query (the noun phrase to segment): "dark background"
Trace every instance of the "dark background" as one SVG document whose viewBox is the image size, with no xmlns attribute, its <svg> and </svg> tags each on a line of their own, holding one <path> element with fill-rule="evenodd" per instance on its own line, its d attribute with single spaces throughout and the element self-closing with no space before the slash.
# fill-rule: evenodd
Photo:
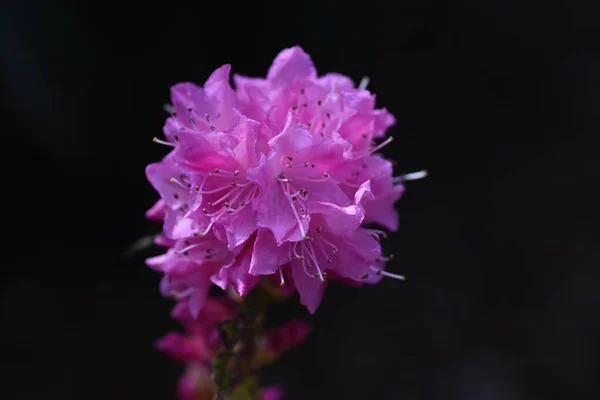
<svg viewBox="0 0 600 400">
<path fill-rule="evenodd" d="M 0 8 L 0 48 L 2 56 L 4 219 L 4 254 L 1 289 L 1 390 L 5 399 L 173 399 L 181 367 L 153 349 L 153 341 L 177 325 L 168 316 L 172 302 L 158 295 L 159 275 L 147 269 L 143 261 L 155 248 L 127 258 L 123 252 L 139 237 L 156 232 L 161 226 L 144 220 L 144 211 L 158 198 L 143 176 L 145 164 L 158 160 L 166 150 L 150 140 L 161 133 L 170 86 L 181 81 L 203 82 L 214 68 L 229 62 L 237 73 L 262 77 L 279 50 L 299 43 L 312 55 L 319 72 L 339 71 L 358 81 L 364 75 L 371 76 L 370 88 L 399 121 L 391 131 L 397 140 L 383 152 L 397 161 L 397 174 L 427 168 L 431 177 L 410 184 L 399 206 L 402 228 L 386 242 L 397 257 L 388 269 L 408 276 L 407 282 L 390 281 L 360 290 L 332 285 L 313 321 L 316 330 L 306 345 L 287 354 L 276 367 L 266 370 L 265 382 L 284 382 L 292 399 L 600 399 L 596 369 L 600 369 L 599 267 L 596 208 L 599 203 L 600 9 L 597 2 L 546 2 L 540 7 L 516 1 L 417 1 L 349 3 L 308 0 L 265 3 L 201 2 L 83 2 L 77 5 L 48 1 L 4 1 Z M 273 311 L 279 319 L 307 315 L 294 301 Z"/>
</svg>

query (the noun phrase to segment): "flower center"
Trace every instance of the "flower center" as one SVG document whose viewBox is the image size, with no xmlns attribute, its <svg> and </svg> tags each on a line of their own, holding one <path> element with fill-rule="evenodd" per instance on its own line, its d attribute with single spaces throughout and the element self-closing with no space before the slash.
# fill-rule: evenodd
<svg viewBox="0 0 600 400">
<path fill-rule="evenodd" d="M 194 186 L 195 191 L 202 196 L 202 200 L 201 205 L 203 214 L 211 219 L 204 231 L 198 235 L 202 236 L 206 235 L 217 221 L 225 216 L 238 214 L 245 207 L 249 205 L 259 194 L 259 190 L 256 185 L 241 176 L 240 170 L 229 171 L 222 169 L 216 169 L 205 177 L 201 185 Z"/>
<path fill-rule="evenodd" d="M 314 163 L 304 162 L 297 164 L 292 164 L 293 158 L 290 156 L 286 156 L 288 161 L 285 172 L 280 172 L 276 179 L 278 180 L 281 189 L 289 204 L 297 222 L 303 239 L 307 238 L 305 230 L 302 224 L 302 220 L 306 218 L 309 214 L 308 209 L 308 190 L 302 186 L 307 183 L 323 182 L 329 178 L 329 173 L 324 172 L 321 177 L 312 175 L 312 169 L 317 167 Z"/>
</svg>

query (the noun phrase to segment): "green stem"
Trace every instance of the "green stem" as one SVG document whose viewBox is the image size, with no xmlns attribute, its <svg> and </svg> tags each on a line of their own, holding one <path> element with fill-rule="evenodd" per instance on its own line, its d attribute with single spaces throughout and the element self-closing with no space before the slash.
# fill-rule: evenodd
<svg viewBox="0 0 600 400">
<path fill-rule="evenodd" d="M 257 335 L 262 331 L 262 324 L 266 310 L 273 297 L 267 291 L 257 286 L 243 301 L 236 318 L 223 323 L 220 328 L 221 338 L 225 347 L 220 351 L 213 363 L 213 376 L 217 389 L 216 400 L 260 400 L 257 371 L 253 368 L 253 361 L 255 354 L 255 344 Z"/>
</svg>

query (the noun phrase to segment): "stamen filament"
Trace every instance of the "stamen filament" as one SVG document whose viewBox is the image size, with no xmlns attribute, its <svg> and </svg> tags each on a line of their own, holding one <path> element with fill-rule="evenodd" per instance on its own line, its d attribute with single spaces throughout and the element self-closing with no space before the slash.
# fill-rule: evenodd
<svg viewBox="0 0 600 400">
<path fill-rule="evenodd" d="M 289 185 L 286 185 L 282 182 L 281 184 L 289 204 L 297 221 L 303 240 L 306 236 L 306 233 L 303 226 L 300 218 L 295 206 L 292 201 L 290 195 L 289 191 L 288 189 Z"/>
<path fill-rule="evenodd" d="M 367 87 L 370 81 L 370 78 L 366 76 L 362 78 L 358 87 L 359 90 L 365 90 Z"/>
<path fill-rule="evenodd" d="M 370 269 L 378 274 L 384 275 L 384 276 L 404 281 L 406 279 L 405 276 L 391 273 L 374 267 L 370 267 Z"/>
<path fill-rule="evenodd" d="M 406 174 L 396 177 L 392 178 L 395 183 L 406 181 L 418 180 L 427 177 L 428 173 L 426 170 L 422 170 L 415 172 Z"/>
<path fill-rule="evenodd" d="M 189 184 L 187 185 L 183 183 L 176 179 L 177 178 L 172 177 L 171 179 L 170 177 L 170 182 L 174 183 L 183 188 L 187 190 L 190 186 Z"/>
<path fill-rule="evenodd" d="M 172 147 L 175 147 L 175 144 L 171 143 L 170 142 L 159 139 L 157 137 L 153 137 L 152 141 L 153 140 L 156 143 Z"/>
<path fill-rule="evenodd" d="M 286 283 L 284 277 L 283 272 L 281 267 L 279 268 L 280 280 L 280 286 L 285 286 Z"/>
<path fill-rule="evenodd" d="M 179 250 L 175 251 L 176 254 L 182 254 L 188 251 L 203 245 L 204 243 L 201 242 L 201 243 L 192 244 L 186 247 Z"/>
</svg>

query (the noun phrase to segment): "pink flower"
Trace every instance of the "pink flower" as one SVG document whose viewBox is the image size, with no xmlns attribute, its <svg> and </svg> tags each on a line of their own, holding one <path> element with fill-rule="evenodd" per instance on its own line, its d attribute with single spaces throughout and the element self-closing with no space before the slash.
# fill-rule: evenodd
<svg viewBox="0 0 600 400">
<path fill-rule="evenodd" d="M 200 231 L 195 222 L 191 219 L 184 217 L 189 210 L 189 184 L 184 184 L 179 180 L 186 180 L 185 176 L 175 163 L 175 151 L 171 151 L 161 162 L 151 164 L 146 167 L 146 176 L 150 182 L 160 195 L 162 200 L 147 212 L 147 216 L 155 218 L 164 214 L 164 231 L 167 237 L 174 239 L 181 239 L 192 236 L 196 233 Z"/>
<path fill-rule="evenodd" d="M 227 249 L 226 244 L 218 239 L 214 234 L 201 237 L 193 237 L 177 240 L 172 248 L 162 255 L 148 259 L 147 264 L 152 268 L 164 274 L 161 284 L 161 291 L 165 296 L 172 297 L 178 300 L 189 298 L 189 305 L 192 315 L 197 316 L 202 309 L 206 301 L 211 284 L 211 277 L 222 268 L 233 265 L 236 261 L 233 253 Z"/>
<path fill-rule="evenodd" d="M 201 88 L 190 82 L 176 85 L 170 90 L 174 112 L 163 128 L 167 141 L 154 140 L 174 148 L 161 162 L 149 165 L 146 170 L 148 178 L 162 199 L 146 213 L 150 219 L 164 219 L 164 235 L 156 238 L 156 243 L 170 248 L 166 254 L 149 260 L 148 265 L 165 274 L 161 288 L 164 294 L 177 298 L 188 298 L 194 316 L 201 311 L 212 283 L 224 289 L 231 285 L 242 297 L 258 284 L 261 276 L 278 275 L 282 284 L 294 286 L 310 312 L 315 312 L 321 300 L 327 277 L 356 285 L 377 282 L 382 275 L 402 278 L 383 270 L 385 261 L 379 241 L 385 232 L 362 227 L 368 223 L 375 223 L 391 230 L 397 229 L 398 219 L 394 205 L 404 191 L 403 182 L 412 176 L 392 178 L 392 163 L 375 153 L 392 140 L 384 135 L 396 121 L 386 109 L 375 109 L 375 96 L 362 84 L 357 88 L 349 77 L 337 74 L 318 75 L 310 57 L 298 46 L 283 51 L 276 57 L 265 78 L 234 77 L 235 91 L 229 84 L 230 65 L 225 65 L 215 71 Z"/>
<path fill-rule="evenodd" d="M 158 349 L 168 354 L 176 360 L 186 363 L 194 363 L 208 366 L 211 359 L 222 346 L 217 330 L 220 323 L 235 316 L 237 309 L 237 304 L 228 298 L 208 298 L 203 309 L 194 316 L 186 299 L 180 301 L 173 310 L 171 315 L 185 327 L 187 333 L 169 333 L 158 341 L 156 345 Z"/>
<path fill-rule="evenodd" d="M 299 345 L 305 341 L 307 336 L 310 331 L 310 327 L 304 320 L 292 320 L 276 328 L 270 330 L 267 335 L 267 346 L 269 350 L 277 353 L 281 353 Z"/>
<path fill-rule="evenodd" d="M 333 271 L 336 276 L 358 282 L 365 281 L 373 274 L 381 273 L 378 264 L 381 260 L 381 248 L 377 238 L 370 231 L 359 227 L 365 218 L 361 202 L 373 198 L 368 181 L 356 191 L 354 203 L 343 208 L 333 203 L 320 202 L 314 203 L 311 223 L 306 232 L 307 239 L 293 242 L 289 241 L 279 246 L 271 231 L 259 230 L 254 246 L 254 252 L 249 273 L 264 275 L 280 273 L 284 285 L 284 269 L 290 269 L 293 282 L 300 295 L 300 301 L 314 314 L 323 296 L 328 271 Z"/>
</svg>

